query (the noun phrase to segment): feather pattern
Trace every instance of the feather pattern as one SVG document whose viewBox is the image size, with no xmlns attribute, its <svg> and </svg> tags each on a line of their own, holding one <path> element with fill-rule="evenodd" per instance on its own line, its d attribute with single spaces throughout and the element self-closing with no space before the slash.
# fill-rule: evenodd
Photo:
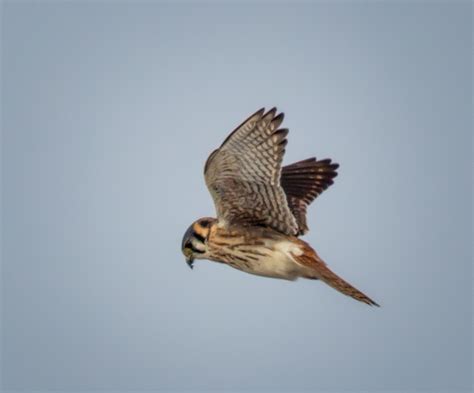
<svg viewBox="0 0 474 393">
<path fill-rule="evenodd" d="M 309 274 L 305 277 L 312 279 L 319 279 L 338 291 L 357 300 L 369 305 L 380 306 L 377 303 L 329 269 L 326 264 L 312 248 L 305 242 L 297 238 L 297 242 L 302 252 L 298 255 L 293 254 L 293 257 L 296 263 L 303 267 L 309 268 L 308 269 Z"/>
<path fill-rule="evenodd" d="M 286 194 L 289 206 L 298 224 L 298 235 L 304 235 L 308 230 L 306 219 L 306 207 L 334 182 L 334 179 L 337 175 L 336 169 L 340 166 L 336 163 L 332 163 L 331 159 L 317 160 L 314 157 L 282 167 L 281 184 Z"/>
<path fill-rule="evenodd" d="M 298 231 L 298 224 L 288 204 L 285 192 L 280 184 L 281 170 L 281 164 L 287 142 L 288 129 L 278 129 L 283 120 L 283 114 L 276 115 L 276 107 L 266 112 L 262 108 L 247 119 L 228 136 L 220 147 L 209 156 L 204 169 L 206 183 L 214 200 L 219 221 L 223 225 L 238 224 L 246 226 L 267 226 L 287 235 L 296 235 Z"/>
</svg>

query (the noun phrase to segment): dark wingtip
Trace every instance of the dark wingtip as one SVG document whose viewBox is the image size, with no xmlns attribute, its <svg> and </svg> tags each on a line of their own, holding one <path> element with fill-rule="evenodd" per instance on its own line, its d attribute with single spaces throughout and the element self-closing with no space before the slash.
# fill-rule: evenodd
<svg viewBox="0 0 474 393">
<path fill-rule="evenodd" d="M 282 139 L 286 137 L 288 135 L 289 131 L 289 129 L 287 128 L 282 128 L 277 130 L 272 134 L 274 135 L 281 136 Z"/>
<path fill-rule="evenodd" d="M 284 118 L 284 116 L 285 116 L 283 112 L 280 113 L 276 116 L 274 117 L 273 121 L 279 121 L 280 123 L 283 122 Z"/>
<path fill-rule="evenodd" d="M 221 147 L 225 145 L 229 139 L 233 136 L 235 132 L 239 129 L 247 122 L 252 118 L 256 116 L 259 116 L 259 121 L 265 112 L 265 108 L 263 107 L 251 115 L 247 118 L 234 129 L 224 140 L 220 146 Z"/>
</svg>

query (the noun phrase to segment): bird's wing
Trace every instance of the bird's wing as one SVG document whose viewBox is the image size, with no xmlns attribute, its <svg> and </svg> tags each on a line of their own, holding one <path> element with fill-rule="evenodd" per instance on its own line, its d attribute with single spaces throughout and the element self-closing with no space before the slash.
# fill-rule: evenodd
<svg viewBox="0 0 474 393">
<path fill-rule="evenodd" d="M 306 233 L 309 229 L 306 222 L 306 207 L 334 182 L 333 180 L 337 175 L 336 169 L 340 166 L 336 163 L 332 163 L 330 159 L 318 160 L 314 157 L 282 167 L 281 184 L 286 194 L 290 209 L 296 219 L 299 229 L 298 234 L 302 235 Z"/>
<path fill-rule="evenodd" d="M 287 142 L 286 138 L 288 130 L 278 128 L 283 120 L 283 112 L 276 116 L 276 107 L 265 113 L 264 108 L 258 111 L 247 119 L 228 136 L 220 147 L 209 156 L 204 169 L 206 183 L 214 200 L 219 221 L 224 226 L 232 224 L 267 226 L 287 235 L 296 235 L 298 231 L 298 225 L 295 218 L 290 210 L 285 193 L 280 183 L 281 171 L 281 164 Z"/>
</svg>

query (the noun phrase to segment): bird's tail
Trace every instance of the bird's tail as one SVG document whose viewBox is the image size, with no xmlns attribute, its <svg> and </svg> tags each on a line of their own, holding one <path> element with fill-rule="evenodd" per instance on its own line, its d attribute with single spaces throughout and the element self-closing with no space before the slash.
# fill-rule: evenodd
<svg viewBox="0 0 474 393">
<path fill-rule="evenodd" d="M 312 248 L 305 242 L 298 238 L 298 242 L 301 247 L 302 254 L 298 255 L 292 255 L 297 263 L 309 269 L 306 270 L 307 273 L 306 278 L 315 279 L 320 279 L 328 285 L 344 294 L 369 305 L 380 306 L 376 302 L 344 280 L 328 268 L 326 264 Z"/>
<path fill-rule="evenodd" d="M 379 307 L 379 304 L 378 304 L 366 295 L 357 289 L 333 272 L 324 264 L 318 267 L 317 278 L 321 280 L 333 288 L 344 294 L 364 303 L 375 306 Z"/>
</svg>

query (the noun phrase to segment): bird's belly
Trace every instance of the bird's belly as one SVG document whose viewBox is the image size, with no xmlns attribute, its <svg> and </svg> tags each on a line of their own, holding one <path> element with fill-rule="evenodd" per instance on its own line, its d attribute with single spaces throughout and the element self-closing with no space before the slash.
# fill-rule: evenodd
<svg viewBox="0 0 474 393">
<path fill-rule="evenodd" d="M 261 276 L 291 280 L 294 280 L 301 275 L 301 267 L 295 263 L 290 253 L 285 250 L 274 249 L 270 251 L 259 253 L 264 255 L 248 254 L 244 252 L 238 253 L 232 261 L 226 263 L 235 268 L 248 273 Z"/>
</svg>

